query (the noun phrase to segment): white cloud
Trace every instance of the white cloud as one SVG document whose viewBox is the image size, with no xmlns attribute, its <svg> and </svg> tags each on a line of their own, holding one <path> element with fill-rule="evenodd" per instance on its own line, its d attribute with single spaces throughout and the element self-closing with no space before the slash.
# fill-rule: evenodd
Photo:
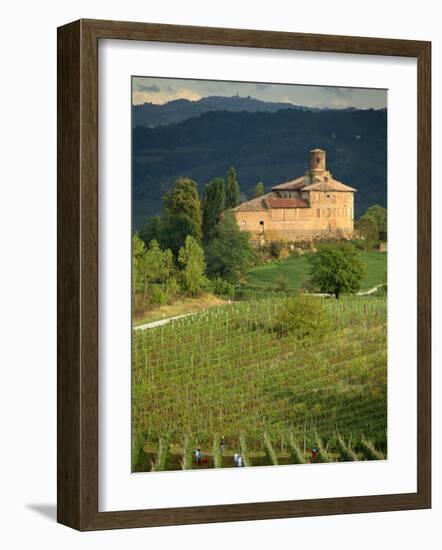
<svg viewBox="0 0 442 550">
<path fill-rule="evenodd" d="M 278 101 L 283 103 L 294 104 L 293 100 L 289 98 L 289 97 L 285 95 L 286 96 L 282 96 Z"/>
<path fill-rule="evenodd" d="M 157 104 L 163 104 L 173 100 L 182 98 L 195 101 L 208 96 L 232 96 L 238 93 L 242 97 L 250 96 L 265 101 L 279 101 L 311 107 L 344 108 L 348 107 L 363 108 L 379 108 L 386 107 L 386 91 L 374 89 L 360 89 L 337 87 L 328 87 L 299 85 L 214 81 L 174 79 L 155 77 L 133 77 L 133 104 L 137 105 L 146 102 Z"/>
</svg>

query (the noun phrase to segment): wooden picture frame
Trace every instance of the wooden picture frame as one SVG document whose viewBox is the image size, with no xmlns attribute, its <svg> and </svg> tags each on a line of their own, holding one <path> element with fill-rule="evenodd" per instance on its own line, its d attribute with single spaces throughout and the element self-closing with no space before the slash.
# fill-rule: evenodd
<svg viewBox="0 0 442 550">
<path fill-rule="evenodd" d="M 58 522 L 82 531 L 106 529 L 263 519 L 430 508 L 431 504 L 431 447 L 430 325 L 431 303 L 430 256 L 431 84 L 431 46 L 430 42 L 323 35 L 94 20 L 80 20 L 58 28 L 58 460 Z M 418 193 L 417 197 L 418 227 L 417 412 L 417 493 L 412 493 L 223 505 L 107 512 L 98 512 L 98 152 L 98 43 L 100 39 L 131 40 L 340 53 L 411 57 L 417 59 L 418 81 Z"/>
</svg>

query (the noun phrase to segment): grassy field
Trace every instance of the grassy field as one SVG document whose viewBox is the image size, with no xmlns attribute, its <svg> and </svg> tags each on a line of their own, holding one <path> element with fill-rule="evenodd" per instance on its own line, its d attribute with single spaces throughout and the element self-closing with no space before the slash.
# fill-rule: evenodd
<svg viewBox="0 0 442 550">
<path fill-rule="evenodd" d="M 279 283 L 285 285 L 288 290 L 293 290 L 299 288 L 303 288 L 307 284 L 309 267 L 306 255 L 296 257 L 292 256 L 284 260 L 277 261 L 253 268 L 248 274 L 247 279 L 246 286 L 252 288 L 276 288 Z M 367 266 L 367 274 L 362 283 L 362 290 L 369 289 L 386 282 L 387 268 L 387 253 L 373 252 L 361 252 L 360 257 Z"/>
<path fill-rule="evenodd" d="M 217 307 L 223 305 L 225 301 L 211 294 L 204 294 L 196 298 L 184 297 L 176 301 L 172 304 L 166 304 L 159 306 L 140 307 L 134 311 L 133 318 L 133 326 L 135 327 L 147 323 L 181 315 L 186 315 L 205 310 L 212 307 Z"/>
<path fill-rule="evenodd" d="M 248 465 L 283 464 L 308 461 L 308 449 L 313 445 L 319 449 L 318 461 L 384 458 L 386 453 L 387 389 L 386 296 L 369 297 L 319 298 L 331 322 L 328 332 L 322 337 L 300 338 L 295 332 L 276 330 L 274 320 L 284 298 L 263 299 L 256 302 L 241 302 L 210 309 L 156 328 L 134 332 L 132 343 L 132 419 L 133 443 L 132 466 L 134 471 L 193 468 L 191 450 L 200 445 L 207 460 L 204 467 L 231 466 L 233 452 L 241 451 Z M 225 436 L 226 446 L 224 456 L 219 455 L 219 437 Z M 301 257 L 292 264 L 298 267 L 305 259 Z"/>
</svg>

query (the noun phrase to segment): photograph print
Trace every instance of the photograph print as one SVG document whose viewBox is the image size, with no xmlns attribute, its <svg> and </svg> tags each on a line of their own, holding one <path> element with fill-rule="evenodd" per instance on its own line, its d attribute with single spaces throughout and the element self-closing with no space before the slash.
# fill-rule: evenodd
<svg viewBox="0 0 442 550">
<path fill-rule="evenodd" d="M 322 463 L 375 460 L 387 460 L 387 90 L 338 87 L 180 79 L 136 76 L 132 78 L 132 472 L 148 472 L 267 466 L 315 467 Z"/>
</svg>

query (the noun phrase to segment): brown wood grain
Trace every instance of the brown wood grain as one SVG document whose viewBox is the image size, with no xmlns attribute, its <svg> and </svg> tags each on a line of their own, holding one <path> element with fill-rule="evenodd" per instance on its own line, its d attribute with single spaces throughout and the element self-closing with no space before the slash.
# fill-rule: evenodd
<svg viewBox="0 0 442 550">
<path fill-rule="evenodd" d="M 57 475 L 58 522 L 80 530 L 90 530 L 293 517 L 427 508 L 431 506 L 431 281 L 430 274 L 431 216 L 431 96 L 430 92 L 431 46 L 429 42 L 359 37 L 339 36 L 110 21 L 80 20 L 58 28 L 58 207 L 57 220 L 58 242 L 58 361 L 57 404 L 58 428 Z M 417 493 L 275 502 L 110 512 L 98 512 L 98 122 L 98 40 L 102 38 L 312 51 L 416 57 L 418 65 L 418 197 L 418 351 L 417 364 L 418 446 Z"/>
<path fill-rule="evenodd" d="M 431 508 L 431 43 L 424 43 L 418 58 L 418 132 L 417 155 L 417 223 L 418 227 L 417 244 L 417 370 L 417 429 L 418 467 L 417 476 L 418 492 Z"/>
<path fill-rule="evenodd" d="M 80 507 L 80 400 L 80 348 L 79 344 L 80 326 L 80 306 L 79 302 L 80 284 L 80 194 L 80 23 L 76 22 L 58 31 L 58 49 L 57 84 L 58 106 L 57 129 L 58 135 L 57 170 L 57 384 L 57 520 L 73 527 L 80 525 L 79 511 Z"/>
</svg>

